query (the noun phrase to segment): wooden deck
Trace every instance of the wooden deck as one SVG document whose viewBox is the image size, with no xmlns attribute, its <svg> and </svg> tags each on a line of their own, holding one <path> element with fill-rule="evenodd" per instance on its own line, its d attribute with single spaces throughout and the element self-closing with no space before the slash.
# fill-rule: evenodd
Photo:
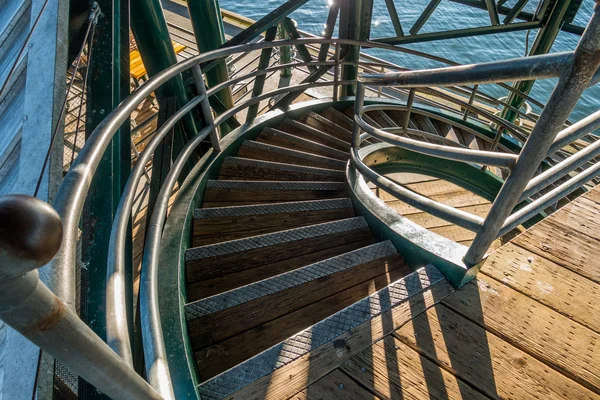
<svg viewBox="0 0 600 400">
<path fill-rule="evenodd" d="M 435 305 L 424 311 L 412 306 L 413 314 L 389 335 L 350 358 L 296 395 L 292 399 L 486 399 L 600 399 L 600 237 L 600 189 L 594 189 L 522 234 L 490 255 L 477 278 L 463 288 L 435 301 Z M 269 393 L 278 391 L 271 385 Z M 318 375 L 314 367 L 310 373 Z"/>
<path fill-rule="evenodd" d="M 453 183 L 430 176 L 413 173 L 395 173 L 386 176 L 392 180 L 419 194 L 439 202 L 482 217 L 487 215 L 491 207 L 492 203 L 486 199 Z M 440 235 L 469 247 L 475 237 L 475 233 L 424 212 L 392 196 L 380 189 L 372 185 L 374 193 L 390 207 L 413 222 Z M 520 227 L 495 241 L 491 246 L 491 250 L 495 250 L 524 229 Z"/>
</svg>

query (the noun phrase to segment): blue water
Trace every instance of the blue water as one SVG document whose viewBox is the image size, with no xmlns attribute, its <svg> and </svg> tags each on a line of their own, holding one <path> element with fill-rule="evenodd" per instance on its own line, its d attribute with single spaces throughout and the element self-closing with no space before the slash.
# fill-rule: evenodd
<svg viewBox="0 0 600 400">
<path fill-rule="evenodd" d="M 519 57 L 525 54 L 526 32 L 522 31 L 502 34 L 453 39 L 435 42 L 413 44 L 406 47 L 436 55 L 461 63 L 474 63 Z M 489 16 L 486 10 L 480 10 L 448 1 L 442 1 L 419 33 L 490 25 Z M 305 5 L 292 14 L 300 29 L 316 35 L 321 35 L 328 12 L 328 0 L 310 0 Z M 284 2 L 284 0 L 264 0 L 260 1 L 242 0 L 220 0 L 221 7 L 254 19 L 260 18 Z M 373 55 L 412 69 L 440 67 L 439 63 L 399 53 L 377 49 L 373 49 L 368 52 Z M 430 0 L 395 0 L 403 30 L 407 33 Z M 384 0 L 375 0 L 371 38 L 395 36 L 393 28 Z M 586 91 L 571 116 L 571 120 L 575 121 L 600 109 L 600 84 Z M 575 49 L 579 36 L 561 31 L 552 48 L 552 53 Z M 553 78 L 536 82 L 531 94 L 535 98 L 543 102 L 547 100 L 556 82 Z M 594 0 L 584 0 L 574 22 L 577 26 L 585 26 L 591 17 Z M 507 93 L 487 84 L 485 91 L 497 97 Z M 534 12 L 539 1 L 531 0 L 523 11 Z M 529 36 L 529 46 L 533 43 L 537 30 L 532 30 Z M 506 5 L 511 6 L 518 0 L 509 0 Z"/>
</svg>

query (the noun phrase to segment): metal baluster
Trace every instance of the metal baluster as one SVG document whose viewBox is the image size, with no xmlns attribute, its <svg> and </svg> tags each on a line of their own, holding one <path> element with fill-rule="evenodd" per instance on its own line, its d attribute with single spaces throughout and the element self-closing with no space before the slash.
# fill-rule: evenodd
<svg viewBox="0 0 600 400">
<path fill-rule="evenodd" d="M 410 115 L 411 113 L 414 100 L 415 93 L 415 89 L 414 88 L 410 89 L 410 90 L 407 102 L 407 110 L 405 119 L 403 125 L 403 131 L 406 135 L 408 132 L 408 128 L 410 119 Z"/>
<path fill-rule="evenodd" d="M 64 303 L 40 281 L 37 269 L 48 263 L 56 254 L 61 245 L 63 230 L 59 215 L 50 205 L 38 199 L 22 195 L 9 195 L 0 198 L 0 226 L 10 226 L 15 229 L 0 231 L 0 319 L 101 391 L 113 399 L 162 399 L 162 397 L 81 320 L 70 307 Z"/>
<path fill-rule="evenodd" d="M 583 92 L 587 87 L 600 63 L 600 0 L 596 0 L 592 17 L 574 52 L 572 64 L 561 76 L 534 128 L 524 146 L 510 174 L 497 196 L 492 206 L 481 230 L 476 236 L 463 261 L 468 265 L 475 265 L 482 260 L 490 245 L 496 238 L 541 162 L 546 157 L 553 142 Z"/>
<path fill-rule="evenodd" d="M 334 102 L 338 100 L 339 90 L 339 86 L 338 81 L 339 83 L 340 67 L 340 43 L 336 43 L 335 50 L 335 58 L 334 75 L 333 98 Z"/>
<path fill-rule="evenodd" d="M 474 101 L 476 94 L 478 90 L 479 85 L 477 84 L 475 85 L 474 86 L 468 102 L 469 105 L 472 105 Z M 464 113 L 463 116 L 463 120 L 466 121 L 467 121 L 469 112 L 469 109 L 467 108 Z"/>
<path fill-rule="evenodd" d="M 221 150 L 218 133 L 214 124 L 214 119 L 211 111 L 203 76 L 200 66 L 197 63 L 192 69 L 194 79 L 197 90 L 199 96 L 205 96 L 205 98 L 200 104 L 204 120 L 208 126 L 212 126 L 211 134 L 209 135 L 212 146 L 215 151 L 220 152 Z"/>
<path fill-rule="evenodd" d="M 363 111 L 365 90 L 365 84 L 358 82 L 357 84 L 355 101 L 354 108 L 354 116 L 361 115 Z M 352 148 L 358 149 L 360 145 L 360 132 L 361 130 L 359 124 L 355 121 L 353 122 L 352 141 Z"/>
</svg>

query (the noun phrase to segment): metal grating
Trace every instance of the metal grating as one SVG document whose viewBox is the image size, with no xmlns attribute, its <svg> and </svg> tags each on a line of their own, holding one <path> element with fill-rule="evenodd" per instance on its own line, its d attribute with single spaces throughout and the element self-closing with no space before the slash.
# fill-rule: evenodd
<svg viewBox="0 0 600 400">
<path fill-rule="evenodd" d="M 264 204 L 245 206 L 220 207 L 210 208 L 196 209 L 194 213 L 194 218 L 198 219 L 203 218 L 224 218 L 245 216 L 274 214 L 283 213 L 293 213 L 311 211 L 316 211 L 348 208 L 352 208 L 352 203 L 350 199 L 334 199 L 330 200 L 324 200 L 304 201 L 284 203 Z"/>
<path fill-rule="evenodd" d="M 315 237 L 368 228 L 366 221 L 363 217 L 357 217 L 292 229 L 241 239 L 210 245 L 193 248 L 186 251 L 186 260 L 196 260 L 211 257 L 215 257 L 223 255 L 276 245 Z"/>
</svg>

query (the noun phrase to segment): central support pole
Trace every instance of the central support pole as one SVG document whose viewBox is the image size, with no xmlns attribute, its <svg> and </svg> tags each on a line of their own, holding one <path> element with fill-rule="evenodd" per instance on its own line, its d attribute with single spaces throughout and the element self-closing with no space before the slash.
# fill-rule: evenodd
<svg viewBox="0 0 600 400">
<path fill-rule="evenodd" d="M 370 34 L 373 5 L 373 0 L 335 0 L 341 2 L 340 7 L 340 18 L 339 37 L 348 39 L 359 40 L 369 40 Z M 347 51 L 343 61 L 353 63 L 353 65 L 342 65 L 341 80 L 356 80 L 358 73 L 358 63 L 360 56 L 360 46 L 347 46 Z M 343 85 L 341 89 L 341 96 L 354 96 L 356 89 L 356 84 L 352 85 Z"/>
<path fill-rule="evenodd" d="M 225 36 L 222 17 L 218 0 L 188 0 L 187 4 L 191 21 L 199 52 L 203 53 L 215 50 L 225 43 Z M 207 82 L 209 87 L 213 87 L 230 79 L 226 63 L 227 62 L 223 61 L 206 73 Z M 216 95 L 227 110 L 232 108 L 234 104 L 231 88 L 225 88 Z"/>
</svg>

